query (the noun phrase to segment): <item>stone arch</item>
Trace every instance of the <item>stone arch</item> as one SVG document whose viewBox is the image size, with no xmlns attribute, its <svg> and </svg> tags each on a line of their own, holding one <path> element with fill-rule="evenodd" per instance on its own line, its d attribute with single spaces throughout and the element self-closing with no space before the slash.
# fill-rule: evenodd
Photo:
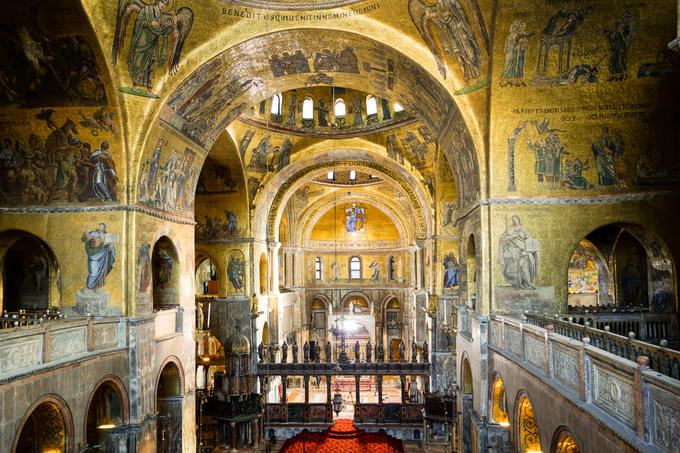
<svg viewBox="0 0 680 453">
<path fill-rule="evenodd" d="M 0 310 L 11 312 L 22 310 L 44 314 L 47 309 L 59 309 L 61 301 L 61 292 L 58 283 L 60 269 L 56 257 L 50 247 L 39 237 L 27 232 L 19 230 L 9 230 L 0 234 L 0 287 L 2 291 L 0 295 Z"/>
<path fill-rule="evenodd" d="M 578 443 L 575 438 L 571 429 L 564 425 L 560 425 L 555 431 L 551 443 L 550 453 L 580 453 L 581 451 Z"/>
<path fill-rule="evenodd" d="M 311 54 L 312 50 L 321 48 L 356 47 L 359 61 L 370 59 L 377 48 L 387 58 L 394 62 L 395 70 L 400 76 L 388 90 L 381 73 L 334 73 L 335 85 L 370 92 L 384 99 L 397 101 L 408 110 L 413 110 L 429 130 L 441 133 L 439 137 L 441 146 L 458 181 L 467 181 L 460 189 L 462 202 L 461 209 L 468 209 L 479 197 L 481 185 L 477 153 L 475 143 L 482 143 L 479 126 L 467 104 L 468 100 L 454 97 L 434 73 L 412 60 L 421 54 L 412 49 L 405 49 L 406 54 L 366 36 L 344 30 L 333 34 L 319 33 L 313 27 L 277 31 L 261 36 L 247 38 L 207 59 L 195 51 L 186 56 L 186 64 L 179 69 L 184 78 L 177 77 L 174 91 L 165 90 L 164 104 L 140 126 L 149 131 L 140 141 L 145 149 L 133 180 L 138 181 L 132 188 L 132 196 L 136 199 L 144 161 L 149 162 L 157 144 L 149 140 L 157 131 L 157 119 L 173 127 L 208 151 L 219 135 L 245 109 L 274 94 L 303 86 L 305 77 L 300 75 L 272 76 L 269 56 L 262 52 L 252 52 L 252 48 L 259 48 L 274 40 L 284 42 L 296 42 L 304 54 Z M 237 77 L 248 80 L 244 86 L 229 98 L 221 100 L 225 107 L 216 113 L 210 129 L 202 132 L 200 138 L 192 137 L 178 125 L 176 108 L 194 93 L 179 93 L 191 81 L 200 80 L 200 74 L 219 70 L 230 61 L 241 61 L 240 67 L 253 68 L 248 74 L 235 73 L 236 68 L 225 68 L 224 76 L 215 87 L 216 91 L 226 88 L 228 83 Z M 375 23 L 397 40 L 396 29 Z M 187 186 L 195 193 L 196 180 L 191 180 Z M 197 156 L 195 163 L 199 167 L 206 156 Z M 474 139 L 467 127 L 468 122 L 474 129 Z M 466 120 L 457 104 L 465 105 L 463 110 Z M 371 53 L 363 54 L 364 49 L 371 49 Z M 201 120 L 202 111 L 195 115 Z M 418 108 L 426 104 L 428 109 Z"/>
<path fill-rule="evenodd" d="M 74 426 L 71 411 L 68 405 L 64 399 L 58 395 L 54 394 L 46 394 L 35 401 L 26 411 L 18 430 L 13 444 L 12 451 L 16 453 L 31 452 L 31 450 L 26 448 L 22 435 L 25 429 L 32 429 L 37 430 L 32 419 L 32 417 L 37 410 L 42 408 L 53 417 L 53 423 L 42 416 L 40 422 L 40 431 L 52 436 L 48 443 L 61 445 L 49 445 L 46 447 L 54 447 L 56 451 L 68 452 L 73 451 L 74 445 Z M 54 433 L 54 430 L 64 430 L 59 441 L 60 432 Z M 43 451 L 43 448 L 32 450 L 37 453 Z M 56 418 L 57 414 L 61 420 Z M 21 447 L 21 451 L 17 449 Z"/>
<path fill-rule="evenodd" d="M 325 153 L 321 155 L 314 155 L 310 153 L 309 157 L 303 158 L 288 166 L 282 171 L 274 175 L 267 186 L 267 190 L 275 191 L 276 195 L 266 204 L 258 203 L 255 214 L 255 225 L 254 235 L 278 239 L 278 226 L 283 215 L 284 208 L 295 192 L 310 180 L 324 174 L 330 169 L 363 168 L 380 173 L 382 177 L 389 180 L 402 190 L 410 203 L 415 224 L 413 228 L 415 237 L 425 237 L 433 232 L 433 221 L 431 213 L 427 207 L 429 202 L 420 200 L 430 200 L 430 196 L 420 182 L 402 168 L 385 158 L 381 161 L 367 158 L 365 152 L 354 150 L 335 150 L 335 153 Z M 343 160 L 338 160 L 335 155 L 342 152 L 344 156 Z M 409 223 L 404 219 L 404 225 Z"/>
<path fill-rule="evenodd" d="M 106 443 L 106 432 L 120 425 L 118 423 L 127 424 L 129 421 L 129 398 L 124 385 L 121 379 L 114 375 L 106 375 L 95 385 L 89 397 L 85 412 L 84 427 L 85 442 L 90 445 Z M 99 407 L 100 391 L 106 391 L 106 387 L 114 391 L 119 407 L 116 408 L 114 402 L 101 405 L 104 407 Z M 91 414 L 91 409 L 96 413 Z M 103 428 L 102 425 L 110 425 Z M 94 415 L 94 419 L 90 416 Z"/>
<path fill-rule="evenodd" d="M 358 298 L 363 300 L 368 310 L 366 314 L 370 314 L 373 303 L 371 299 L 364 292 L 360 291 L 351 291 L 344 295 L 341 301 L 342 312 L 345 312 L 345 306 L 350 303 L 348 302 L 352 299 Z"/>
<path fill-rule="evenodd" d="M 513 414 L 513 439 L 516 450 L 522 452 L 541 451 L 541 444 L 540 435 L 533 406 L 526 391 L 521 389 L 517 394 Z"/>
</svg>

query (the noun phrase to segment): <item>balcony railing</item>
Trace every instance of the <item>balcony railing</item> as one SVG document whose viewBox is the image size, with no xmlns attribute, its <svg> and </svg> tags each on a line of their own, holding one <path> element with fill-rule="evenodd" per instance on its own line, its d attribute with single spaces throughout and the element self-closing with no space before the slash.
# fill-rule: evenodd
<svg viewBox="0 0 680 453">
<path fill-rule="evenodd" d="M 489 349 L 529 371 L 544 383 L 565 395 L 569 399 L 579 401 L 579 405 L 602 425 L 610 428 L 627 442 L 638 442 L 644 446 L 640 451 L 646 451 L 645 445 L 656 447 L 653 451 L 677 452 L 678 426 L 668 422 L 678 412 L 677 405 L 680 398 L 680 382 L 649 367 L 655 364 L 661 370 L 669 370 L 677 376 L 678 351 L 669 350 L 597 329 L 538 315 L 527 315 L 525 322 L 514 318 L 492 315 L 489 324 Z"/>
<path fill-rule="evenodd" d="M 533 314 L 526 314 L 527 322 L 542 328 L 552 326 L 553 332 L 581 341 L 586 337 L 589 344 L 625 359 L 635 362 L 639 356 L 645 356 L 649 358 L 650 368 L 674 379 L 680 379 L 680 351 L 664 347 L 669 343 L 662 339 L 659 346 L 646 342 L 636 340 L 635 330 L 629 330 L 634 334 L 626 336 L 613 333 L 604 319 L 591 315 L 598 326 L 602 326 L 602 329 L 591 327 L 590 321 L 584 321 L 584 325 L 560 319 L 561 315 L 550 317 Z M 614 320 L 619 330 L 634 322 L 643 327 L 642 331 L 647 331 L 649 327 L 662 325 L 664 330 L 673 323 L 669 320 L 664 321 L 655 319 L 637 319 L 630 321 L 620 317 Z M 667 314 L 662 316 L 670 318 Z"/>
</svg>

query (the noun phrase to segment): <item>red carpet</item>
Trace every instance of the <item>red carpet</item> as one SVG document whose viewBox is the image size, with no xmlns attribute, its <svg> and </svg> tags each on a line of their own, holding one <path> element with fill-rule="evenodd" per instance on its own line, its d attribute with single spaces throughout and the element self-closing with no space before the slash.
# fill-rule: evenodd
<svg viewBox="0 0 680 453">
<path fill-rule="evenodd" d="M 355 427 L 350 419 L 339 419 L 328 430 L 321 432 L 304 432 L 286 441 L 282 447 L 281 453 L 404 453 L 402 441 L 394 438 L 384 433 L 368 433 Z"/>
</svg>

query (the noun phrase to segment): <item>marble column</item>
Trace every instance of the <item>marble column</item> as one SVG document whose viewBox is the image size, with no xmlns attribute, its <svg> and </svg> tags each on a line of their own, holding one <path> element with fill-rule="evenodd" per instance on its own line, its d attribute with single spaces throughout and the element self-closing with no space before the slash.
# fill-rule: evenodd
<svg viewBox="0 0 680 453">
<path fill-rule="evenodd" d="M 357 405 L 360 404 L 360 380 L 361 376 L 357 375 L 356 377 L 355 375 L 355 383 L 356 399 L 356 403 Z"/>
<path fill-rule="evenodd" d="M 281 242 L 267 241 L 269 256 L 269 279 L 268 286 L 270 290 L 269 293 L 272 294 L 279 294 L 279 260 L 278 253 L 281 246 Z"/>
<path fill-rule="evenodd" d="M 383 376 L 377 376 L 378 401 L 378 405 L 383 403 Z"/>
<path fill-rule="evenodd" d="M 304 377 L 304 394 L 305 392 L 304 400 L 305 404 L 309 404 L 309 386 L 310 376 L 306 375 Z"/>
<path fill-rule="evenodd" d="M 282 387 L 282 403 L 285 404 L 287 403 L 287 376 L 283 375 L 282 377 L 281 375 Z"/>
</svg>

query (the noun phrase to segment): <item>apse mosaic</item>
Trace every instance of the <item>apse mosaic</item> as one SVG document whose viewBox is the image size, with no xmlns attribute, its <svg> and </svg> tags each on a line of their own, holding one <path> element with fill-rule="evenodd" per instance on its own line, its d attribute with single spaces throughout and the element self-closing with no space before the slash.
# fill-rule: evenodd
<svg viewBox="0 0 680 453">
<path fill-rule="evenodd" d="M 669 0 L 649 5 L 637 2 L 617 2 L 613 13 L 608 2 L 590 2 L 553 6 L 539 2 L 529 2 L 522 8 L 505 11 L 501 5 L 496 30 L 503 30 L 502 45 L 496 45 L 496 82 L 501 89 L 496 91 L 492 103 L 497 109 L 492 141 L 506 150 L 507 184 L 501 187 L 501 181 L 494 181 L 497 189 L 533 195 L 580 193 L 590 194 L 639 191 L 680 182 L 680 160 L 674 151 L 680 142 L 680 135 L 673 125 L 677 114 L 677 103 L 667 104 L 664 100 L 677 98 L 678 56 L 665 46 L 675 35 L 675 28 L 662 18 L 667 14 L 675 14 L 675 3 Z"/>
</svg>

